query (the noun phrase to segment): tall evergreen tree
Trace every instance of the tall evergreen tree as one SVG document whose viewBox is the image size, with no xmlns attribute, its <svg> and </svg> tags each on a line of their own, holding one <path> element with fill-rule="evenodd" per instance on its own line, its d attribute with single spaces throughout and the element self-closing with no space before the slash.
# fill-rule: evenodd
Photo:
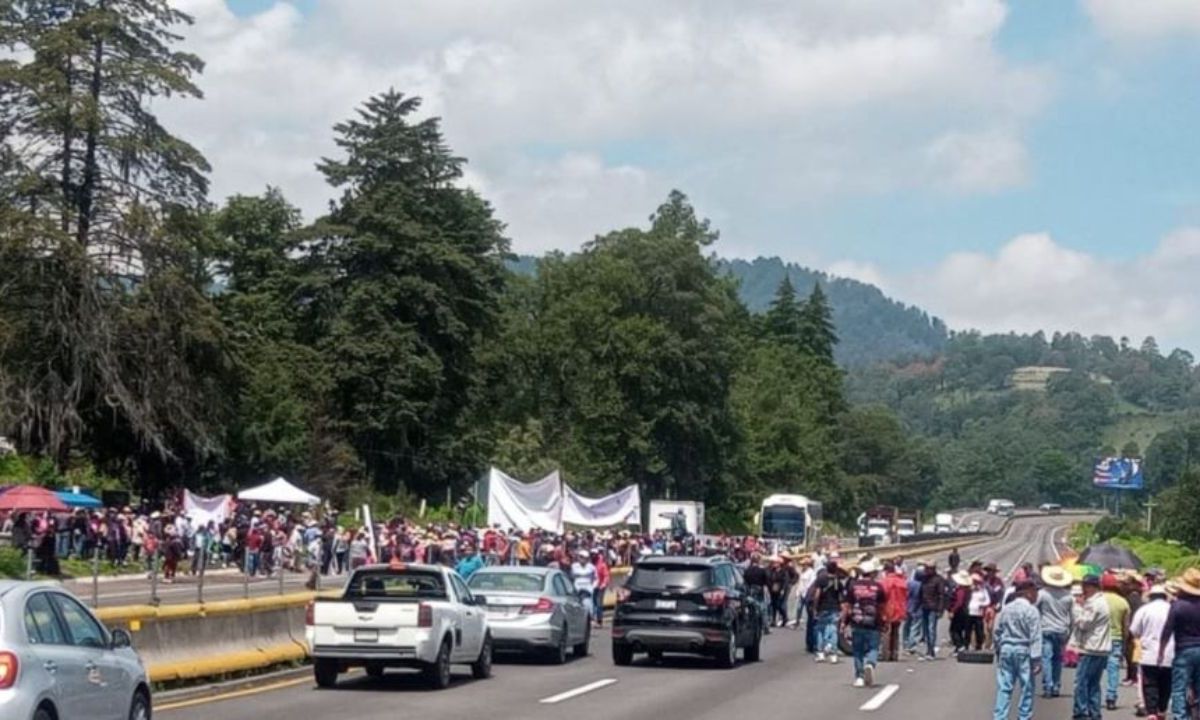
<svg viewBox="0 0 1200 720">
<path fill-rule="evenodd" d="M 794 287 L 786 274 L 778 287 L 774 298 L 764 318 L 764 325 L 768 335 L 777 341 L 792 344 L 799 346 L 802 342 L 802 337 L 804 322 L 801 306 L 797 301 Z"/>
<path fill-rule="evenodd" d="M 801 338 L 803 347 L 814 357 L 823 362 L 834 364 L 834 349 L 838 340 L 830 306 L 820 284 L 817 282 L 801 311 Z"/>
<path fill-rule="evenodd" d="M 368 100 L 355 117 L 335 126 L 336 140 L 345 158 L 322 160 L 318 169 L 344 193 L 328 218 L 317 224 L 336 276 L 331 292 L 329 330 L 322 343 L 332 377 L 335 414 L 378 486 L 390 490 L 402 485 L 420 492 L 438 492 L 445 482 L 469 483 L 482 462 L 471 429 L 463 426 L 477 386 L 476 350 L 493 331 L 503 282 L 502 259 L 509 246 L 489 204 L 459 184 L 464 160 L 453 155 L 444 141 L 438 118 L 414 119 L 422 101 L 391 90 Z"/>
<path fill-rule="evenodd" d="M 148 108 L 157 97 L 201 95 L 190 78 L 203 67 L 197 57 L 175 50 L 174 27 L 191 21 L 166 0 L 8 0 L 0 13 L 0 45 L 7 55 L 0 65 L 0 260 L 6 279 L 0 290 L 0 325 L 15 329 L 0 346 L 0 420 L 27 450 L 49 454 L 64 466 L 81 443 L 88 442 L 125 468 L 132 456 L 143 475 L 162 473 L 164 460 L 206 452 L 213 447 L 207 380 L 195 368 L 220 366 L 220 326 L 214 310 L 202 292 L 207 279 L 200 248 L 204 235 L 191 212 L 205 202 L 207 164 L 198 151 L 166 130 Z"/>
</svg>

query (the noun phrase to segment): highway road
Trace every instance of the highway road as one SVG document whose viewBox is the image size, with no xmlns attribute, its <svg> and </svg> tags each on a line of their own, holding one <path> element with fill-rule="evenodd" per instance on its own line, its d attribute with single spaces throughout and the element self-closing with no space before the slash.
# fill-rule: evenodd
<svg viewBox="0 0 1200 720">
<path fill-rule="evenodd" d="M 898 720 L 919 717 L 989 718 L 994 694 L 994 670 L 991 666 L 961 665 L 947 658 L 929 662 L 909 660 L 881 665 L 874 689 L 854 689 L 850 664 L 818 665 L 804 652 L 802 632 L 778 630 L 767 638 L 763 662 L 725 670 L 713 669 L 704 660 L 670 656 L 658 666 L 643 658 L 630 667 L 618 668 L 612 665 L 607 631 L 595 635 L 591 656 L 558 667 L 529 662 L 499 663 L 489 681 L 472 681 L 465 669 L 458 671 L 453 687 L 439 692 L 425 690 L 414 674 L 396 670 L 377 682 L 360 675 L 344 676 L 338 690 L 316 690 L 310 676 L 287 679 L 256 688 L 182 701 L 160 698 L 158 712 L 166 720 L 204 720 L 218 716 L 225 720 L 293 720 L 297 718 L 344 717 L 370 720 L 396 717 L 398 713 L 425 719 L 486 717 L 490 720 L 552 718 L 653 718 L 657 720 L 774 717 L 847 717 L 862 713 Z M 1057 560 L 1062 531 L 1077 518 L 1039 517 L 1017 520 L 1007 537 L 961 550 L 964 563 L 976 558 L 995 562 L 1008 574 L 1025 561 Z M 1038 719 L 1070 717 L 1069 697 L 1046 702 L 1039 698 Z M 1123 714 L 1132 714 L 1132 699 L 1123 698 Z M 1069 676 L 1064 683 L 1068 691 L 1073 681 Z"/>
</svg>

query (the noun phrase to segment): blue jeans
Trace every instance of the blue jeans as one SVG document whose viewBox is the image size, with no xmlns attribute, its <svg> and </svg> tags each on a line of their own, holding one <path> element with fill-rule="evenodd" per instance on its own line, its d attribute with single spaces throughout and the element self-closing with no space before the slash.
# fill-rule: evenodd
<svg viewBox="0 0 1200 720">
<path fill-rule="evenodd" d="M 920 609 L 909 614 L 906 620 L 904 628 L 905 646 L 906 650 L 914 651 L 923 638 L 923 622 Z"/>
<path fill-rule="evenodd" d="M 827 611 L 818 614 L 818 652 L 824 652 L 833 655 L 838 654 L 839 643 L 838 638 L 838 629 L 839 611 Z"/>
<path fill-rule="evenodd" d="M 852 628 L 852 645 L 854 669 L 856 679 L 864 677 L 864 669 L 865 665 L 877 666 L 880 644 L 880 633 L 877 629 L 856 628 Z"/>
<path fill-rule="evenodd" d="M 1121 662 L 1124 657 L 1123 648 L 1123 641 L 1114 639 L 1112 642 L 1112 648 L 1107 659 L 1107 690 L 1105 698 L 1110 702 L 1116 702 L 1120 686 L 1121 676 Z"/>
<path fill-rule="evenodd" d="M 1018 720 L 1033 720 L 1034 698 L 1032 660 L 1028 647 L 1005 645 L 1000 648 L 997 660 L 997 688 L 993 716 L 994 720 L 1007 720 L 1015 687 L 1019 682 L 1020 692 L 1018 704 Z"/>
<path fill-rule="evenodd" d="M 1177 652 L 1172 667 L 1172 690 L 1171 709 L 1175 720 L 1184 720 L 1188 719 L 1187 708 L 1187 693 L 1189 686 L 1200 699 L 1200 647 L 1193 647 Z"/>
<path fill-rule="evenodd" d="M 1101 683 L 1108 660 L 1108 656 L 1098 655 L 1080 655 L 1076 671 L 1075 685 L 1073 703 L 1073 717 L 1077 719 L 1084 718 L 1090 718 L 1097 720 L 1101 717 Z"/>
<path fill-rule="evenodd" d="M 1043 645 L 1042 667 L 1043 690 L 1048 695 L 1058 695 L 1061 691 L 1061 681 L 1064 650 L 1068 637 L 1066 633 L 1055 633 L 1049 632 L 1042 635 Z"/>
<path fill-rule="evenodd" d="M 928 656 L 932 657 L 936 654 L 937 640 L 937 626 L 940 615 L 939 611 L 924 609 L 922 612 L 922 629 L 924 636 Z"/>
</svg>

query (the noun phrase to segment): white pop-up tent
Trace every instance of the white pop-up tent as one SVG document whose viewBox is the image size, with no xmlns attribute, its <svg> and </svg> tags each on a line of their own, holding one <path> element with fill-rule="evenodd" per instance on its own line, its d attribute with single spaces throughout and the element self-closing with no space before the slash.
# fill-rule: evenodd
<svg viewBox="0 0 1200 720">
<path fill-rule="evenodd" d="M 320 498 L 304 491 L 292 484 L 281 476 L 265 484 L 239 492 L 237 496 L 239 500 L 286 504 L 296 504 L 315 505 L 321 502 Z"/>
</svg>

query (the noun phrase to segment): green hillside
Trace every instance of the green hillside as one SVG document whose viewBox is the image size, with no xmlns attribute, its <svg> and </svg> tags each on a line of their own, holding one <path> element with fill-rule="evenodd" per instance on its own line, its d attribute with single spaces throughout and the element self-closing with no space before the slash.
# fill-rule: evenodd
<svg viewBox="0 0 1200 720">
<path fill-rule="evenodd" d="M 755 314 L 766 310 L 785 276 L 789 277 L 799 297 L 806 297 L 817 282 L 821 283 L 831 305 L 839 339 L 835 358 L 842 366 L 859 366 L 897 359 L 932 356 L 944 347 L 948 333 L 944 323 L 919 308 L 905 305 L 889 298 L 875 286 L 850 279 L 833 277 L 821 272 L 783 261 L 776 257 L 751 260 L 716 260 L 718 271 L 737 280 L 740 300 Z M 535 274 L 537 259 L 529 256 L 520 256 L 509 263 L 510 270 L 527 275 Z"/>
</svg>

